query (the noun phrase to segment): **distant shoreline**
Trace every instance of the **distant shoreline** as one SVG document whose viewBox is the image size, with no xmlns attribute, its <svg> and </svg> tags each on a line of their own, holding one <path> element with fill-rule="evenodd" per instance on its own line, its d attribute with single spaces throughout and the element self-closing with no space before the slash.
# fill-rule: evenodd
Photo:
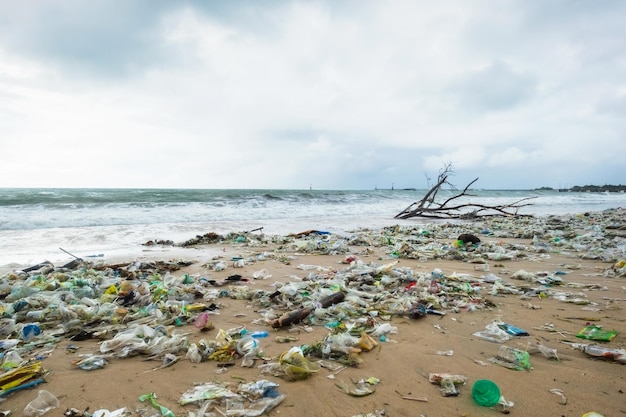
<svg viewBox="0 0 626 417">
<path fill-rule="evenodd" d="M 559 188 L 558 191 L 561 192 L 611 192 L 622 193 L 626 191 L 626 185 L 605 185 L 601 186 L 593 185 L 586 185 L 584 186 L 574 186 L 570 188 Z M 542 187 L 536 190 L 554 191 L 554 189 L 549 187 Z"/>
</svg>

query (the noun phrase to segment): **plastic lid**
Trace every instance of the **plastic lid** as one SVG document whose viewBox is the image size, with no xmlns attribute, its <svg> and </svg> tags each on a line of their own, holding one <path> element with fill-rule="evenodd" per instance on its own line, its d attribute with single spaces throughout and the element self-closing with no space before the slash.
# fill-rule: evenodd
<svg viewBox="0 0 626 417">
<path fill-rule="evenodd" d="M 498 386 L 493 382 L 489 380 L 477 380 L 474 384 L 472 388 L 472 396 L 476 403 L 482 406 L 490 407 L 493 406 L 499 402 L 501 394 Z"/>
</svg>

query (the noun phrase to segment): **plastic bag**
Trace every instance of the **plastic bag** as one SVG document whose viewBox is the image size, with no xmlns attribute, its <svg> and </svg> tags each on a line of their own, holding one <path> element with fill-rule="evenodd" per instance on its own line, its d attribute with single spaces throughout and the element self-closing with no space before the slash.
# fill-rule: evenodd
<svg viewBox="0 0 626 417">
<path fill-rule="evenodd" d="M 494 321 L 486 326 L 485 330 L 473 333 L 474 336 L 482 338 L 482 339 L 497 343 L 504 343 L 511 339 L 511 336 L 505 331 L 498 326 L 504 323 L 498 321 Z"/>
<path fill-rule="evenodd" d="M 308 378 L 311 374 L 316 372 L 319 370 L 319 366 L 305 358 L 301 349 L 302 348 L 296 346 L 291 348 L 290 350 L 280 355 L 279 362 L 281 368 L 288 378 L 295 380 L 302 380 Z"/>
<path fill-rule="evenodd" d="M 197 345 L 193 342 L 189 347 L 186 354 L 186 357 L 190 362 L 195 363 L 200 363 L 202 360 L 202 356 Z"/>
<path fill-rule="evenodd" d="M 595 325 L 590 325 L 583 328 L 576 336 L 576 337 L 584 339 L 600 341 L 611 341 L 617 335 L 617 331 L 613 330 L 604 330 L 600 327 Z"/>
</svg>

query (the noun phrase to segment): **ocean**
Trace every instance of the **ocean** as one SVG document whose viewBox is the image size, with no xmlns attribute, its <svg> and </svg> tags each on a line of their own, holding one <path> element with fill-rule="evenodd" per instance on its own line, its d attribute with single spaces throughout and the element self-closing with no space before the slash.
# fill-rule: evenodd
<svg viewBox="0 0 626 417">
<path fill-rule="evenodd" d="M 422 219 L 399 220 L 393 217 L 426 194 L 426 190 L 306 190 L 134 189 L 22 189 L 0 188 L 0 265 L 28 265 L 44 261 L 61 262 L 68 259 L 68 253 L 79 257 L 138 256 L 146 248 L 142 244 L 151 240 L 170 240 L 178 243 L 208 232 L 221 233 L 250 231 L 260 227 L 265 234 L 290 234 L 312 229 L 345 234 L 357 228 L 376 228 L 398 224 L 405 225 L 428 223 Z M 455 203 L 471 202 L 489 205 L 508 204 L 527 197 L 529 206 L 520 209 L 518 213 L 539 216 L 573 214 L 626 206 L 626 193 L 582 193 L 545 190 L 470 190 L 471 197 L 458 198 Z M 454 194 L 451 190 L 441 190 L 438 195 L 439 202 Z"/>
</svg>

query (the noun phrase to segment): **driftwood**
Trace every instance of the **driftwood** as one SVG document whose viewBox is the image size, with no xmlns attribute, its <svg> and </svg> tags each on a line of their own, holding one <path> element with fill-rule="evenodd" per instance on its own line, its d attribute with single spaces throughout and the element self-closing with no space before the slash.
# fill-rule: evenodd
<svg viewBox="0 0 626 417">
<path fill-rule="evenodd" d="M 498 205 L 487 205 L 475 203 L 469 203 L 455 204 L 454 200 L 464 196 L 472 197 L 467 191 L 479 178 L 472 180 L 461 192 L 446 199 L 441 203 L 436 201 L 436 197 L 441 188 L 446 184 L 453 186 L 448 181 L 448 177 L 452 172 L 452 168 L 451 164 L 447 164 L 439 174 L 437 182 L 426 194 L 422 199 L 413 203 L 395 216 L 393 218 L 406 219 L 414 217 L 419 217 L 435 219 L 469 219 L 486 216 L 504 215 L 507 216 L 519 216 L 518 209 L 532 204 L 523 202 L 535 198 L 531 197 L 523 198 L 508 204 Z"/>
<path fill-rule="evenodd" d="M 276 329 L 290 326 L 290 325 L 299 323 L 311 314 L 316 309 L 311 307 L 309 308 L 302 308 L 285 314 L 279 318 L 272 321 L 271 323 L 271 327 Z M 345 298 L 345 294 L 342 292 L 337 292 L 318 300 L 317 305 L 322 308 L 327 308 L 332 305 L 342 302 Z"/>
</svg>

